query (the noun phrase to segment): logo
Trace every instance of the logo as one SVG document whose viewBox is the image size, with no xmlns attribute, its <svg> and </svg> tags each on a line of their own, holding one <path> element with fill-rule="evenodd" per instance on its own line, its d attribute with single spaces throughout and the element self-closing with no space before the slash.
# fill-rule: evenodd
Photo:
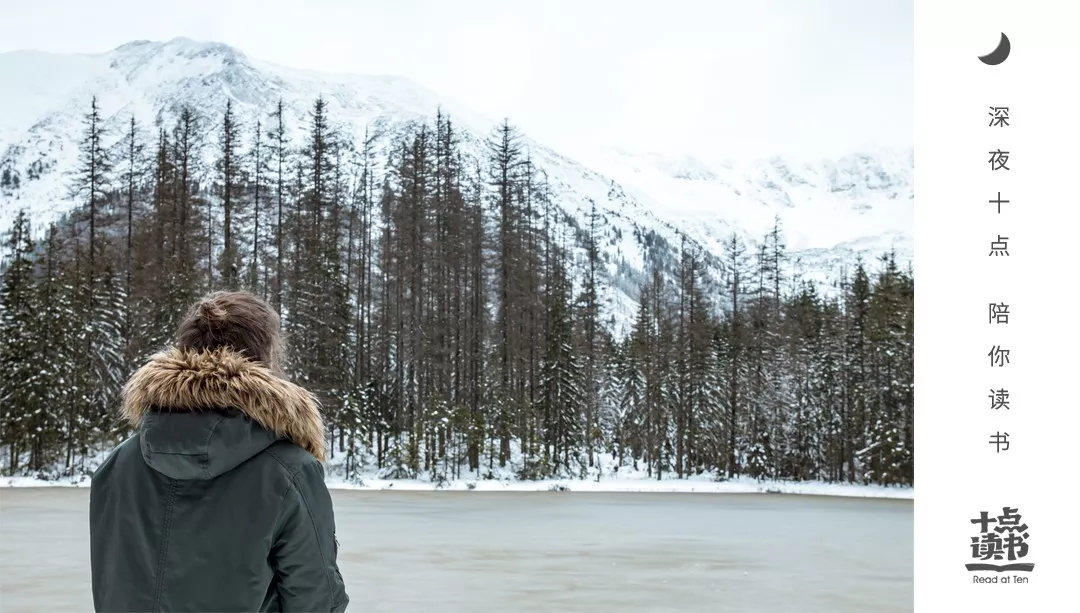
<svg viewBox="0 0 1080 613">
<path fill-rule="evenodd" d="M 971 537 L 971 545 L 972 558 L 980 562 L 966 564 L 967 571 L 993 571 L 997 572 L 1014 571 L 1031 572 L 1034 568 L 1034 563 L 1018 562 L 1029 554 L 1029 547 L 1027 540 L 1029 536 L 1028 525 L 1022 522 L 1022 518 L 1017 508 L 1003 507 L 1001 515 L 991 519 L 988 511 L 982 511 L 979 518 L 971 519 L 971 523 L 979 526 L 979 535 Z M 1004 560 L 1008 563 L 990 563 Z"/>
</svg>

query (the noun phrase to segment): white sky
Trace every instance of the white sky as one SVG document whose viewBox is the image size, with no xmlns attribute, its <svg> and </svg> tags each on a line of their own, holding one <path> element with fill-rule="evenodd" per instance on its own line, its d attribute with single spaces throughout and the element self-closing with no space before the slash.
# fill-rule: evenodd
<svg viewBox="0 0 1080 613">
<path fill-rule="evenodd" d="M 252 57 L 287 66 L 321 71 L 404 76 L 494 119 L 507 116 L 535 139 L 570 154 L 608 145 L 638 150 L 734 158 L 778 154 L 833 156 L 873 143 L 908 147 L 913 143 L 913 0 L 443 0 L 186 0 L 180 3 L 137 0 L 0 0 L 0 52 L 27 49 L 61 52 L 101 52 L 137 39 L 166 40 L 180 36 L 231 44 Z"/>
</svg>

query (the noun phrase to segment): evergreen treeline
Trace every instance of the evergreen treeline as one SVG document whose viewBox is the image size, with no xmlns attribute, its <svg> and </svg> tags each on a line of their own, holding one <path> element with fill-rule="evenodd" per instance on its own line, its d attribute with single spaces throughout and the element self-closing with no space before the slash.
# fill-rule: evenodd
<svg viewBox="0 0 1080 613">
<path fill-rule="evenodd" d="M 614 338 L 601 301 L 603 220 L 593 208 L 584 225 L 567 219 L 514 127 L 505 122 L 489 136 L 484 160 L 464 155 L 456 126 L 444 113 L 391 139 L 391 155 L 377 154 L 372 136 L 355 142 L 332 122 L 326 100 L 315 100 L 300 143 L 281 103 L 252 125 L 241 125 L 230 102 L 217 126 L 189 107 L 179 110 L 174 124 L 150 130 L 131 120 L 119 146 L 104 147 L 104 123 L 95 99 L 86 115 L 74 192 L 82 206 L 38 232 L 21 211 L 5 241 L 0 292 L 0 441 L 7 473 L 43 474 L 58 466 L 67 475 L 87 470 L 86 458 L 129 434 L 117 417 L 119 388 L 141 361 L 167 343 L 180 315 L 207 290 L 245 288 L 265 297 L 280 311 L 289 344 L 289 375 L 322 397 L 332 451 L 350 477 L 373 467 L 399 478 L 426 473 L 434 480 L 495 474 L 512 465 L 519 478 L 587 477 L 608 466 L 633 466 L 656 478 L 696 475 L 911 484 L 913 480 L 913 277 L 887 256 L 876 273 L 859 264 L 833 300 L 789 274 L 779 225 L 753 252 L 733 235 L 718 266 L 689 243 L 666 271 L 653 257 L 629 336 Z M 724 280 L 722 293 L 706 288 L 707 267 Z"/>
</svg>

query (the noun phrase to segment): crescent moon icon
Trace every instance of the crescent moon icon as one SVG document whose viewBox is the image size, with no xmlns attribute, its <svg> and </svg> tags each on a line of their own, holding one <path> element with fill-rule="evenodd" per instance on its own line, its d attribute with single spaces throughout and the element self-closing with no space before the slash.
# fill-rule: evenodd
<svg viewBox="0 0 1080 613">
<path fill-rule="evenodd" d="M 991 53 L 979 57 L 980 61 L 987 65 L 994 66 L 1002 63 L 1009 57 L 1011 50 L 1011 44 L 1007 36 L 1002 32 L 998 46 Z"/>
</svg>

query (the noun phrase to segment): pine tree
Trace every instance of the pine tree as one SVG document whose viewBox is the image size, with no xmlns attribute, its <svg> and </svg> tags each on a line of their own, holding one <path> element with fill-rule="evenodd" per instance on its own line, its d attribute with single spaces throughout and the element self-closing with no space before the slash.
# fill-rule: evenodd
<svg viewBox="0 0 1080 613">
<path fill-rule="evenodd" d="M 871 375 L 873 393 L 870 431 L 869 480 L 884 484 L 907 484 L 913 481 L 911 406 L 913 385 L 909 369 L 903 365 L 912 361 L 907 339 L 912 319 L 909 306 L 913 300 L 913 289 L 896 266 L 894 255 L 886 255 L 881 258 L 882 270 L 873 286 L 869 302 L 871 357 L 872 362 Z"/>
<path fill-rule="evenodd" d="M 120 330 L 126 301 L 122 277 L 108 264 L 104 269 L 96 291 L 97 296 L 93 303 L 93 310 L 87 314 L 86 341 L 93 350 L 89 364 L 89 370 L 84 391 L 85 399 L 89 404 L 91 437 L 87 440 L 92 447 L 103 447 L 117 436 L 122 426 L 115 408 L 120 400 L 120 389 L 127 377 L 124 338 Z"/>
<path fill-rule="evenodd" d="M 866 448 L 869 426 L 870 364 L 870 312 L 871 284 L 861 258 L 857 263 L 846 297 L 844 328 L 845 339 L 844 354 L 845 398 L 843 416 L 845 435 L 847 446 L 848 481 L 859 481 L 859 456 Z"/>
<path fill-rule="evenodd" d="M 103 246 L 99 239 L 110 183 L 110 177 L 113 167 L 105 141 L 105 128 L 97 97 L 91 98 L 91 108 L 84 118 L 84 135 L 79 147 L 79 164 L 73 191 L 75 196 L 81 199 L 85 206 L 87 217 L 89 240 L 87 272 L 91 290 L 98 270 L 98 262 L 103 256 Z"/>
<path fill-rule="evenodd" d="M 599 379 L 604 366 L 600 360 L 601 332 L 601 321 L 598 270 L 600 266 L 600 258 L 598 245 L 599 219 L 595 201 L 590 201 L 590 210 L 588 220 L 588 233 L 586 237 L 586 262 L 582 292 L 580 299 L 581 345 L 578 349 L 582 354 L 584 407 L 584 441 L 589 466 L 594 467 L 596 448 L 601 436 L 598 424 L 601 391 Z"/>
<path fill-rule="evenodd" d="M 233 111 L 232 102 L 230 98 L 226 104 L 220 131 L 220 156 L 217 165 L 220 181 L 221 204 L 223 217 L 222 232 L 222 250 L 217 265 L 220 276 L 220 286 L 227 289 L 238 289 L 240 265 L 240 257 L 236 237 L 235 226 L 240 206 L 241 180 L 241 161 L 239 150 L 240 137 L 238 124 Z M 214 287 L 212 265 L 208 270 L 210 287 Z M 212 232 L 208 262 L 213 262 Z"/>
<path fill-rule="evenodd" d="M 487 296 L 489 292 L 485 264 L 484 199 L 483 182 L 478 168 L 465 207 L 462 232 L 464 239 L 462 274 L 464 286 L 462 292 L 464 318 L 463 333 L 463 371 L 467 429 L 467 455 L 470 471 L 480 472 L 480 451 L 483 446 L 488 414 L 487 408 L 490 398 L 489 358 L 486 344 L 489 334 L 489 324 Z"/>
<path fill-rule="evenodd" d="M 262 122 L 257 120 L 253 134 L 253 140 L 250 150 L 250 166 L 249 173 L 251 185 L 252 210 L 252 245 L 248 284 L 254 292 L 266 299 L 267 285 L 264 277 L 259 276 L 265 271 L 260 269 L 260 260 L 264 247 L 263 240 L 264 193 L 266 189 L 266 176 L 268 169 L 268 159 L 264 142 Z"/>
<path fill-rule="evenodd" d="M 678 327 L 675 343 L 677 350 L 675 365 L 679 402 L 674 406 L 676 435 L 675 469 L 679 478 L 704 470 L 705 459 L 700 448 L 705 428 L 710 426 L 722 430 L 722 423 L 712 423 L 716 413 L 717 368 L 713 359 L 711 307 L 702 288 L 703 273 L 700 255 L 684 245 L 680 269 Z"/>
<path fill-rule="evenodd" d="M 296 188 L 301 197 L 294 221 L 294 269 L 287 303 L 289 334 L 294 339 L 292 356 L 295 375 L 323 398 L 331 435 L 337 434 L 337 445 L 331 445 L 331 455 L 344 445 L 344 431 L 337 425 L 343 410 L 343 397 L 349 388 L 352 370 L 350 365 L 351 352 L 346 350 L 351 322 L 341 249 L 339 229 L 335 228 L 333 212 L 341 207 L 334 199 L 342 194 L 335 187 L 336 152 L 338 144 L 330 127 L 327 101 L 320 97 L 313 104 L 304 152 L 298 159 L 298 173 L 303 182 Z"/>
<path fill-rule="evenodd" d="M 619 442 L 620 454 L 629 449 L 636 470 L 638 458 L 648 457 L 647 434 L 646 428 L 649 420 L 648 405 L 649 348 L 652 342 L 652 308 L 650 303 L 651 293 L 647 283 L 640 289 L 637 314 L 630 335 L 625 341 L 622 353 L 622 362 L 619 374 L 622 391 L 620 399 L 620 409 L 623 415 L 620 421 Z"/>
<path fill-rule="evenodd" d="M 814 287 L 805 282 L 798 294 L 788 303 L 785 334 L 789 343 L 787 361 L 789 368 L 794 397 L 781 425 L 783 440 L 781 473 L 784 477 L 799 480 L 804 480 L 816 477 L 824 461 L 822 434 L 825 426 L 820 402 L 815 383 L 822 378 L 820 355 L 825 349 L 822 337 L 823 327 L 822 305 Z"/>
<path fill-rule="evenodd" d="M 180 238 L 178 234 L 177 193 L 173 149 L 167 132 L 160 128 L 154 158 L 152 203 L 151 210 L 153 233 L 152 247 L 153 251 L 152 264 L 147 267 L 147 276 L 157 276 L 160 284 L 155 292 L 148 292 L 141 297 L 139 311 L 146 316 L 148 323 L 138 336 L 149 346 L 161 346 L 164 342 L 167 328 L 175 315 L 169 310 L 180 306 L 179 278 L 182 268 L 182 261 L 178 258 Z"/>
<path fill-rule="evenodd" d="M 60 459 L 60 451 L 73 440 L 74 433 L 68 428 L 67 409 L 74 401 L 70 376 L 82 361 L 74 333 L 77 323 L 73 304 L 74 284 L 70 273 L 71 267 L 65 260 L 64 248 L 55 222 L 49 228 L 41 270 L 38 295 L 40 309 L 34 330 L 38 341 L 37 356 L 41 364 L 36 395 L 40 403 L 35 415 L 41 448 L 33 455 L 41 462 L 36 467 L 31 460 L 31 469 L 37 469 Z"/>
<path fill-rule="evenodd" d="M 550 462 L 554 475 L 574 470 L 571 460 L 572 455 L 583 441 L 579 430 L 578 418 L 583 408 L 580 370 L 573 339 L 574 327 L 572 318 L 570 281 L 567 277 L 561 255 L 556 255 L 553 259 L 547 286 L 546 307 L 548 321 L 542 365 L 541 386 L 542 390 L 540 404 L 542 413 L 547 415 L 547 448 L 544 458 L 545 463 Z"/>
<path fill-rule="evenodd" d="M 34 396 L 34 383 L 39 376 L 36 355 L 38 348 L 35 337 L 35 322 L 40 306 L 37 300 L 34 273 L 34 253 L 36 246 L 32 238 L 30 219 L 25 210 L 19 210 L 6 242 L 6 261 L 2 263 L 3 277 L 0 287 L 0 413 L 2 417 L 3 432 L 0 439 L 9 450 L 8 465 L 10 474 L 14 474 L 20 465 L 21 451 L 27 450 L 29 440 L 33 435 L 29 422 L 37 408 Z"/>
<path fill-rule="evenodd" d="M 499 464 L 503 467 L 509 459 L 511 433 L 510 429 L 511 419 L 508 408 L 514 397 L 514 391 L 519 382 L 520 373 L 516 367 L 520 361 L 522 345 L 519 319 L 524 309 L 520 309 L 523 291 L 520 254 L 523 250 L 521 231 L 522 215 L 517 197 L 521 168 L 524 163 L 524 155 L 518 131 L 508 121 L 504 121 L 496 130 L 488 142 L 489 156 L 488 164 L 493 207 L 496 216 L 497 232 L 496 254 L 498 265 L 496 280 L 497 312 L 495 320 L 499 383 L 495 424 L 499 438 Z"/>
<path fill-rule="evenodd" d="M 812 383 L 814 396 L 821 407 L 821 446 L 823 478 L 828 481 L 844 481 L 847 442 L 845 438 L 843 403 L 843 358 L 842 307 L 837 300 L 830 300 L 823 304 L 821 317 L 822 321 L 820 352 L 817 357 L 816 379 Z"/>
<path fill-rule="evenodd" d="M 283 100 L 279 99 L 271 118 L 272 127 L 268 134 L 270 149 L 270 162 L 274 193 L 274 205 L 276 216 L 274 224 L 275 273 L 273 296 L 273 305 L 276 311 L 284 315 L 282 309 L 283 305 L 284 265 L 287 246 L 285 242 L 286 237 L 285 222 L 288 208 L 286 175 L 291 164 L 291 155 L 285 120 L 285 112 Z"/>
<path fill-rule="evenodd" d="M 135 306 L 132 299 L 135 294 L 135 241 L 136 221 L 140 216 L 136 213 L 137 201 L 145 175 L 144 158 L 145 145 L 142 139 L 136 119 L 132 115 L 124 141 L 124 148 L 126 156 L 123 175 L 126 224 L 125 256 L 123 268 L 125 277 L 124 286 L 124 293 L 127 298 L 124 309 L 122 333 L 126 341 L 125 359 L 129 361 L 133 360 L 136 347 L 134 326 Z"/>
<path fill-rule="evenodd" d="M 207 214 L 205 219 L 200 219 L 200 211 L 203 204 L 209 205 L 211 200 L 207 198 L 205 204 L 200 197 L 200 180 L 203 172 L 202 163 L 203 140 L 202 119 L 191 106 L 183 106 L 175 123 L 171 144 L 170 181 L 173 223 L 172 234 L 177 240 L 173 256 L 175 268 L 172 277 L 176 312 L 180 312 L 193 302 L 199 293 L 199 269 L 197 245 L 200 234 L 204 234 L 208 247 L 212 245 L 212 217 Z M 208 260 L 203 268 L 209 272 L 212 260 Z M 206 278 L 202 284 L 205 288 L 209 285 L 210 279 Z"/>
<path fill-rule="evenodd" d="M 725 245 L 725 256 L 728 279 L 727 283 L 730 308 L 729 322 L 726 328 L 726 378 L 728 383 L 726 403 L 728 412 L 727 423 L 728 441 L 727 476 L 732 477 L 741 472 L 738 457 L 738 436 L 744 401 L 742 395 L 746 330 L 743 299 L 746 291 L 744 287 L 745 271 L 745 244 L 733 233 Z"/>
</svg>

